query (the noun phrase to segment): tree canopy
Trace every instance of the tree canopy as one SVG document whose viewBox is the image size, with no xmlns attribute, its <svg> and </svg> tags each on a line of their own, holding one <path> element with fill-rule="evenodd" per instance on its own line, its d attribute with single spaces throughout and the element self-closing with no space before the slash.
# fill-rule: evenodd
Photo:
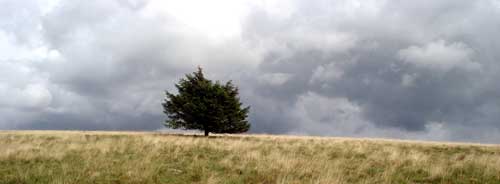
<svg viewBox="0 0 500 184">
<path fill-rule="evenodd" d="M 178 82 L 175 86 L 178 90 L 178 94 L 170 93 L 166 91 L 166 97 L 162 105 L 165 113 L 168 117 L 164 125 L 170 128 L 176 129 L 180 128 L 185 129 L 195 129 L 204 131 L 206 137 L 210 133 L 241 133 L 249 130 L 250 125 L 247 119 L 250 106 L 242 107 L 239 97 L 238 88 L 230 81 L 222 85 L 219 81 L 213 82 L 205 77 L 201 67 L 198 67 L 198 71 L 188 74 Z"/>
</svg>

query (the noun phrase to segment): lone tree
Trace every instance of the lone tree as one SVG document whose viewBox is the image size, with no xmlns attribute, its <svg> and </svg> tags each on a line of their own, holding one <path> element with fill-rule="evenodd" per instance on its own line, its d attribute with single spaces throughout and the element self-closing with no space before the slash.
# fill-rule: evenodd
<svg viewBox="0 0 500 184">
<path fill-rule="evenodd" d="M 208 136 L 210 132 L 215 133 L 241 133 L 249 130 L 250 125 L 246 119 L 250 107 L 243 108 L 238 96 L 238 88 L 233 85 L 230 81 L 223 85 L 219 81 L 213 82 L 205 78 L 203 74 L 202 69 L 198 66 L 198 71 L 188 74 L 175 85 L 179 94 L 173 94 L 166 91 L 166 97 L 162 105 L 164 109 L 164 113 L 168 116 L 168 120 L 163 124 L 167 127 L 176 129 L 180 128 L 187 129 L 196 129 L 204 131 L 204 135 Z"/>
</svg>

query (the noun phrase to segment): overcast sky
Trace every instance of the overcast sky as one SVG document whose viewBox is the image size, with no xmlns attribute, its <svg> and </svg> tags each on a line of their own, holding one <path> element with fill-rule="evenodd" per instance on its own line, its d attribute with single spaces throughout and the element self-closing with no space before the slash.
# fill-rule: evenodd
<svg viewBox="0 0 500 184">
<path fill-rule="evenodd" d="M 161 129 L 166 116 L 162 113 L 161 104 L 165 90 L 174 91 L 174 83 L 186 74 L 195 71 L 201 65 L 209 78 L 222 81 L 233 80 L 240 89 L 242 101 L 251 107 L 250 119 L 252 133 L 395 138 L 427 140 L 500 143 L 500 0 L 428 0 L 410 1 L 388 0 L 279 0 L 275 1 L 255 0 L 214 0 L 210 1 L 174 0 L 0 0 L 0 129 L 155 130 Z"/>
</svg>

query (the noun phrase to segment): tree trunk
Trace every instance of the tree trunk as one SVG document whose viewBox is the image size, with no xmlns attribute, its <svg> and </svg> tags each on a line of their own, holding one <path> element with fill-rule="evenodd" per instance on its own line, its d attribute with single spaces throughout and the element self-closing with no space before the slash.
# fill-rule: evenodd
<svg viewBox="0 0 500 184">
<path fill-rule="evenodd" d="M 208 130 L 204 130 L 204 136 L 208 136 L 209 135 L 209 131 Z"/>
</svg>

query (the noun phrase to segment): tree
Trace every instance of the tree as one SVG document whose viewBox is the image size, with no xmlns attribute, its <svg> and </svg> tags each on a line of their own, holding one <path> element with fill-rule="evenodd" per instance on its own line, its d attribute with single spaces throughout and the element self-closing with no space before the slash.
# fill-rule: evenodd
<svg viewBox="0 0 500 184">
<path fill-rule="evenodd" d="M 241 133 L 249 130 L 250 125 L 246 119 L 249 111 L 249 106 L 243 108 L 238 95 L 238 88 L 233 85 L 231 81 L 223 85 L 219 81 L 213 82 L 204 77 L 201 67 L 198 67 L 198 71 L 188 74 L 175 85 L 179 94 L 173 94 L 166 91 L 166 98 L 162 104 L 164 111 L 168 118 L 164 125 L 167 127 L 175 129 L 181 128 L 186 129 L 195 129 L 204 131 L 206 137 L 210 132 L 215 133 Z"/>
</svg>

